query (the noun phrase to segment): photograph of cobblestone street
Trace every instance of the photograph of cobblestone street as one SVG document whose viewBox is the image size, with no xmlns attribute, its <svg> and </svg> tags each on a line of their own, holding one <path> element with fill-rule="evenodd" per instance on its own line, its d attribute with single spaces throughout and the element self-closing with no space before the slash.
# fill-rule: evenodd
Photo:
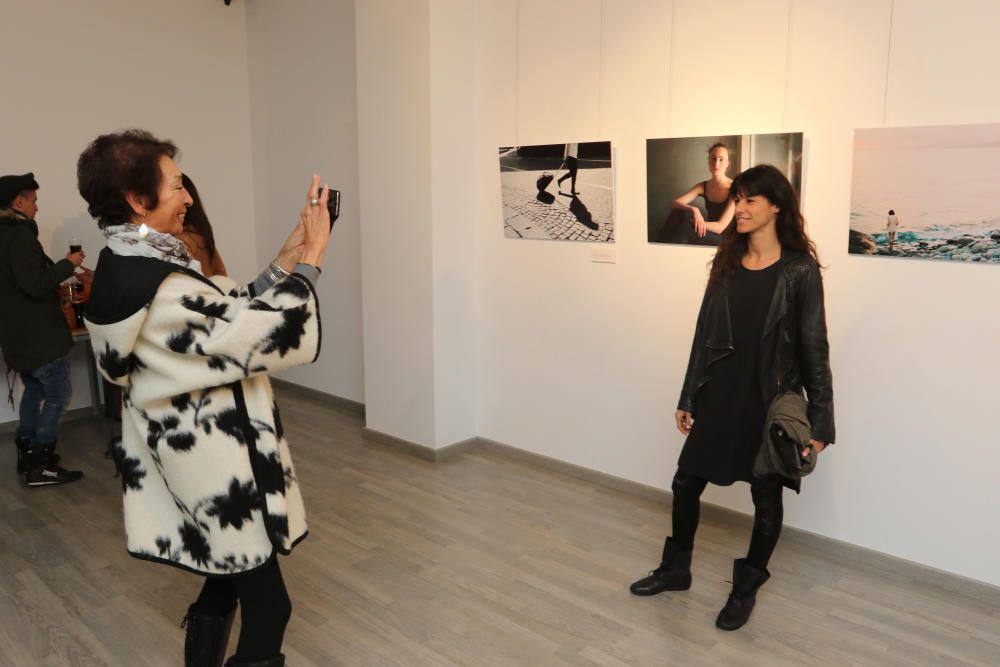
<svg viewBox="0 0 1000 667">
<path fill-rule="evenodd" d="M 589 142 L 512 147 L 501 147 L 499 151 L 502 191 L 504 233 L 507 238 L 608 242 L 614 242 L 614 201 L 611 142 Z"/>
</svg>

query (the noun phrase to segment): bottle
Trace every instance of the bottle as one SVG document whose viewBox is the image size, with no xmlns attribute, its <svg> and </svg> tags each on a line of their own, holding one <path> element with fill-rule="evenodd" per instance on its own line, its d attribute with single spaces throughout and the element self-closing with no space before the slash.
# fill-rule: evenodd
<svg viewBox="0 0 1000 667">
<path fill-rule="evenodd" d="M 71 331 L 75 328 L 75 312 L 72 306 L 71 297 L 72 290 L 68 281 L 59 286 L 60 307 L 67 324 Z"/>
<path fill-rule="evenodd" d="M 69 282 L 70 290 L 70 299 L 74 313 L 75 328 L 79 329 L 85 326 L 83 317 L 83 313 L 85 302 L 84 286 L 78 279 L 74 278 Z"/>
</svg>

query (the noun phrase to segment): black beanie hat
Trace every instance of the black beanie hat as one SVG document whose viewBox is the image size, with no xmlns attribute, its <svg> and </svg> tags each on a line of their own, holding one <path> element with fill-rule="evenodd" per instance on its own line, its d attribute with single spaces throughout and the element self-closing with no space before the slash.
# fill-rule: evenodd
<svg viewBox="0 0 1000 667">
<path fill-rule="evenodd" d="M 0 176 L 0 207 L 4 208 L 8 208 L 19 194 L 26 190 L 38 190 L 40 186 L 35 179 L 33 173 L 30 172 L 22 175 L 10 175 Z"/>
</svg>

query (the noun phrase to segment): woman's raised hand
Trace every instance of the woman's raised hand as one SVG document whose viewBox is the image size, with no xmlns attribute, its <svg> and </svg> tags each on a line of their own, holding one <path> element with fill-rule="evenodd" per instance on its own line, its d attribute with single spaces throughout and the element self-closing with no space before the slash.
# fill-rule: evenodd
<svg viewBox="0 0 1000 667">
<path fill-rule="evenodd" d="M 302 253 L 299 261 L 319 267 L 321 263 L 330 239 L 331 226 L 328 206 L 329 186 L 320 187 L 320 177 L 314 174 L 307 195 L 307 203 L 300 213 L 300 225 L 302 229 Z"/>
<path fill-rule="evenodd" d="M 676 423 L 677 427 L 681 434 L 688 435 L 693 424 L 693 418 L 692 413 L 682 410 L 677 410 L 675 414 Z"/>
<path fill-rule="evenodd" d="M 328 187 L 320 188 L 320 176 L 313 175 L 307 195 L 307 205 L 301 210 L 299 221 L 280 250 L 276 261 L 284 270 L 291 272 L 296 264 L 301 262 L 320 267 L 324 253 L 329 242 L 330 230 L 329 211 L 327 207 Z"/>
<path fill-rule="evenodd" d="M 300 260 L 303 250 L 304 232 L 304 228 L 300 220 L 296 225 L 280 250 L 276 259 L 277 264 L 286 271 L 291 272 Z"/>
</svg>

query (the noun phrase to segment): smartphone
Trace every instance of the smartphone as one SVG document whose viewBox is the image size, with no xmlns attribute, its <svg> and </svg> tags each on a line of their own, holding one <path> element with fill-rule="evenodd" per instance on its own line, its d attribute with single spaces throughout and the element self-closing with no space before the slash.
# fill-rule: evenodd
<svg viewBox="0 0 1000 667">
<path fill-rule="evenodd" d="M 329 189 L 328 200 L 327 206 L 329 211 L 331 231 L 335 222 L 339 218 L 340 210 L 340 206 L 341 194 L 339 190 Z"/>
</svg>

